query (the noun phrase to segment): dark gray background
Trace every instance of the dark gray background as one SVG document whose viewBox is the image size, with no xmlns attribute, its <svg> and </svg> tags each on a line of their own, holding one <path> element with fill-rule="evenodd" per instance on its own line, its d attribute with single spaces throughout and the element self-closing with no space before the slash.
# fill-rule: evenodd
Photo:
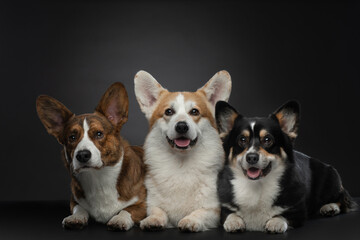
<svg viewBox="0 0 360 240">
<path fill-rule="evenodd" d="M 302 111 L 299 137 L 295 148 L 335 166 L 342 176 L 344 186 L 355 196 L 360 196 L 360 189 L 358 185 L 360 132 L 358 124 L 359 96 L 359 4 L 353 3 L 330 2 L 318 4 L 282 1 L 196 1 L 52 1 L 34 2 L 2 1 L 0 7 L 0 63 L 1 95 L 1 145 L 0 200 L 16 201 L 35 200 L 66 200 L 70 197 L 69 178 L 60 157 L 61 147 L 52 136 L 48 135 L 36 115 L 35 101 L 38 94 L 46 94 L 57 98 L 76 114 L 92 112 L 106 88 L 116 81 L 122 81 L 128 90 L 130 105 L 129 119 L 121 134 L 133 144 L 142 144 L 148 131 L 148 125 L 136 101 L 133 89 L 133 78 L 136 72 L 142 69 L 148 71 L 168 90 L 195 90 L 203 85 L 216 71 L 227 69 L 232 76 L 233 86 L 230 103 L 246 116 L 265 116 L 289 99 L 300 100 Z"/>
</svg>

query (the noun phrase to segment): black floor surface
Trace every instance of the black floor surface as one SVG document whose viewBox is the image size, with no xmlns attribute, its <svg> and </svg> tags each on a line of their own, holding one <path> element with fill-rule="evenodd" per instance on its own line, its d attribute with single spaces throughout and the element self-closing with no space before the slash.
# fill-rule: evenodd
<svg viewBox="0 0 360 240">
<path fill-rule="evenodd" d="M 228 239 L 300 239 L 304 240 L 313 239 L 343 239 L 345 240 L 360 239 L 360 211 L 344 214 L 329 218 L 321 218 L 308 220 L 303 227 L 289 230 L 287 233 L 274 235 L 260 232 L 250 232 L 231 234 L 224 232 L 221 228 L 215 229 L 200 233 L 184 233 L 180 232 L 176 229 L 170 229 L 159 232 L 143 232 L 136 227 L 127 232 L 114 232 L 108 231 L 105 225 L 99 224 L 91 221 L 88 226 L 82 230 L 74 231 L 63 229 L 61 225 L 62 219 L 69 215 L 69 207 L 67 202 L 2 202 L 0 205 L 0 239 L 45 239 L 49 240 L 58 239 L 96 239 L 100 240 L 109 239 L 154 239 L 158 240 L 167 239 L 206 239 L 206 240 L 223 238 Z M 356 200 L 360 203 L 360 197 Z"/>
</svg>

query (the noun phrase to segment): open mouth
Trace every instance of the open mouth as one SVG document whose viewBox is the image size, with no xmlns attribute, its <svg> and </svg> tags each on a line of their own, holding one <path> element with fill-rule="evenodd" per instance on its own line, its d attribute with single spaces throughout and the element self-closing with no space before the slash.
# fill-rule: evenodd
<svg viewBox="0 0 360 240">
<path fill-rule="evenodd" d="M 250 179 L 252 180 L 256 180 L 262 178 L 260 177 L 264 177 L 270 172 L 271 168 L 271 161 L 267 166 L 266 168 L 262 169 L 257 168 L 255 167 L 251 167 L 248 169 L 247 170 L 243 169 L 244 174 Z"/>
<path fill-rule="evenodd" d="M 182 137 L 176 138 L 173 140 L 166 136 L 168 142 L 172 147 L 176 147 L 176 148 L 184 150 L 190 147 L 195 145 L 197 141 L 197 138 L 193 139 L 195 140 L 188 139 L 190 138 Z"/>
</svg>

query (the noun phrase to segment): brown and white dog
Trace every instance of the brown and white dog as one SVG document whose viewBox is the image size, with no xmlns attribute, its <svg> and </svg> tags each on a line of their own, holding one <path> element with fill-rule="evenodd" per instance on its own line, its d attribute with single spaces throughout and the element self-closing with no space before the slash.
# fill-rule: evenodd
<svg viewBox="0 0 360 240">
<path fill-rule="evenodd" d="M 224 153 L 214 118 L 215 105 L 218 100 L 228 101 L 231 90 L 231 78 L 227 71 L 221 71 L 216 74 L 201 88 L 194 92 L 170 92 L 162 87 L 150 74 L 144 71 L 139 71 L 135 77 L 135 93 L 140 106 L 149 122 L 150 129 L 144 144 L 144 158 L 148 171 L 144 181 L 147 189 L 147 211 L 148 217 L 140 222 L 140 228 L 147 230 L 157 230 L 165 228 L 177 227 L 181 230 L 197 232 L 217 227 L 219 222 L 220 207 L 217 195 L 216 182 L 218 173 L 223 167 Z"/>
<path fill-rule="evenodd" d="M 71 176 L 71 187 L 72 195 L 70 203 L 71 215 L 65 218 L 62 223 L 65 228 L 81 228 L 88 223 L 89 216 L 98 222 L 107 223 L 109 230 L 128 230 L 146 216 L 146 191 L 144 184 L 145 166 L 142 159 L 143 151 L 140 147 L 130 146 L 128 142 L 120 137 L 120 131 L 123 124 L 128 120 L 128 95 L 122 83 L 114 83 L 105 93 L 95 110 L 92 114 L 75 115 L 61 103 L 52 97 L 42 95 L 37 98 L 37 113 L 49 134 L 53 135 L 64 148 L 63 152 L 65 165 Z"/>
</svg>

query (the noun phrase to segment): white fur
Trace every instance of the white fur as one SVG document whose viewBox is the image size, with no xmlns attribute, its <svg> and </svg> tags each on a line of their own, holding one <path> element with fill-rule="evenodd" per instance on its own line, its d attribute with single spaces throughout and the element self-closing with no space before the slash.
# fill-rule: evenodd
<svg viewBox="0 0 360 240">
<path fill-rule="evenodd" d="M 108 166 L 98 169 L 88 168 L 90 169 L 85 169 L 76 175 L 77 180 L 79 181 L 85 194 L 85 198 L 75 199 L 96 221 L 100 222 L 105 223 L 110 220 L 113 216 L 119 213 L 122 209 L 135 203 L 139 199 L 135 197 L 128 201 L 120 201 L 118 198 L 120 197 L 116 188 L 118 178 L 121 168 L 123 160 L 123 155 L 118 163 L 113 166 Z"/>
<path fill-rule="evenodd" d="M 109 226 L 115 227 L 115 228 L 123 230 L 127 230 L 126 231 L 133 227 L 134 223 L 131 217 L 131 214 L 125 210 L 121 210 L 120 213 L 111 218 L 107 224 Z"/>
<path fill-rule="evenodd" d="M 145 71 L 141 70 L 135 75 L 134 82 L 134 88 L 136 97 L 141 109 L 145 115 L 147 119 L 151 118 L 152 113 L 156 107 L 156 102 L 161 91 L 165 90 L 156 80 L 153 76 Z"/>
<path fill-rule="evenodd" d="M 88 221 L 89 215 L 86 210 L 79 205 L 75 205 L 73 209 L 72 215 L 69 216 L 63 219 L 62 224 L 63 226 L 70 225 L 76 223 L 80 223 L 83 225 L 87 225 Z"/>
<path fill-rule="evenodd" d="M 157 120 L 152 127 L 144 143 L 145 161 L 148 167 L 148 172 L 145 178 L 145 185 L 147 189 L 147 212 L 149 216 L 140 223 L 140 228 L 159 227 L 178 227 L 183 230 L 202 231 L 217 226 L 219 219 L 219 204 L 216 185 L 217 176 L 224 163 L 224 153 L 218 132 L 210 123 L 208 119 L 203 118 L 196 124 L 189 115 L 189 111 L 194 107 L 195 103 L 191 101 L 185 101 L 183 96 L 180 92 L 175 100 L 169 104 L 176 113 L 171 116 L 165 116 Z M 140 106 L 146 117 L 150 119 L 158 103 L 158 94 L 165 89 L 149 74 L 141 70 L 135 77 L 135 93 Z M 214 117 L 214 106 L 218 100 L 228 100 L 231 90 L 231 77 L 225 70 L 214 75 L 200 90 L 204 91 L 208 100 L 206 104 Z M 173 149 L 167 141 L 167 137 L 172 140 L 180 136 L 175 130 L 176 124 L 180 121 L 185 121 L 189 128 L 186 137 L 192 140 L 197 139 L 196 144 L 185 150 Z"/>
<path fill-rule="evenodd" d="M 254 127 L 256 122 L 254 121 L 250 123 L 252 131 L 254 132 Z"/>
<path fill-rule="evenodd" d="M 76 147 L 73 158 L 73 169 L 74 171 L 78 171 L 80 169 L 84 166 L 95 167 L 100 168 L 103 164 L 102 160 L 101 159 L 101 154 L 99 150 L 95 145 L 88 135 L 89 127 L 86 118 L 85 118 L 83 122 L 83 125 L 84 133 L 83 137 Z M 77 153 L 82 150 L 89 150 L 91 153 L 91 157 L 89 161 L 88 162 L 84 163 L 79 162 L 76 158 Z"/>
<path fill-rule="evenodd" d="M 153 207 L 159 207 L 165 211 L 169 220 L 167 227 L 176 227 L 180 220 L 195 210 L 202 208 L 207 209 L 219 208 L 216 185 L 217 175 L 223 164 L 224 155 L 220 139 L 216 130 L 210 124 L 208 120 L 203 119 L 198 122 L 203 134 L 198 136 L 198 142 L 189 153 L 179 153 L 170 148 L 160 129 L 161 122 L 157 122 L 147 137 L 144 145 L 145 153 L 145 162 L 148 166 L 149 171 L 145 180 L 145 184 L 148 190 L 147 202 L 148 204 L 148 214 Z M 207 228 L 215 227 L 220 216 L 214 215 L 214 219 L 208 224 Z"/>
<path fill-rule="evenodd" d="M 330 204 L 326 204 L 321 207 L 320 212 L 323 215 L 336 215 L 340 213 L 340 209 L 338 205 L 335 203 L 328 203 Z"/>
<path fill-rule="evenodd" d="M 234 213 L 232 213 L 228 215 L 223 225 L 225 231 L 229 232 L 244 231 L 246 227 L 244 220 L 240 217 Z"/>
<path fill-rule="evenodd" d="M 234 196 L 234 202 L 240 209 L 235 213 L 244 220 L 247 230 L 254 231 L 265 231 L 265 226 L 268 220 L 275 216 L 279 215 L 287 209 L 276 206 L 273 206 L 274 201 L 280 192 L 279 181 L 285 169 L 285 167 L 280 163 L 277 167 L 273 168 L 267 176 L 258 180 L 251 180 L 246 177 L 240 169 L 232 167 L 234 174 L 234 178 L 231 182 L 233 186 Z"/>
<path fill-rule="evenodd" d="M 267 232 L 274 233 L 285 233 L 288 228 L 288 223 L 286 219 L 280 216 L 279 217 L 275 217 L 268 220 L 266 224 L 265 229 Z"/>
<path fill-rule="evenodd" d="M 216 73 L 201 89 L 205 92 L 209 102 L 210 102 L 214 107 L 217 102 L 218 101 L 222 100 L 223 101 L 228 101 L 228 100 L 230 96 L 232 84 L 230 75 L 227 71 L 223 70 Z"/>
</svg>

